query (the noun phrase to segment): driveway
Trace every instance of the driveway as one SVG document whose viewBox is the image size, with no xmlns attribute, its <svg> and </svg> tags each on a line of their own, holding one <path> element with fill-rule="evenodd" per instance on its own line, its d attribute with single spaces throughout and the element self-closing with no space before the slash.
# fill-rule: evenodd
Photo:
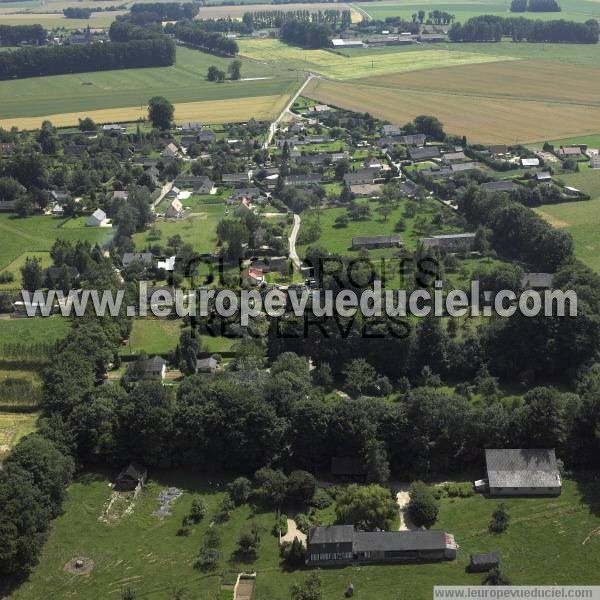
<svg viewBox="0 0 600 600">
<path fill-rule="evenodd" d="M 298 256 L 296 249 L 296 242 L 300 227 L 301 223 L 301 219 L 298 214 L 294 214 L 294 222 L 292 230 L 288 239 L 289 243 L 289 257 L 292 261 L 295 267 L 300 271 L 301 262 Z"/>
<path fill-rule="evenodd" d="M 297 528 L 296 523 L 293 519 L 287 518 L 287 531 L 286 535 L 281 537 L 281 543 L 286 542 L 293 542 L 294 538 L 298 538 L 298 539 L 306 548 L 306 542 L 307 536 L 301 531 Z"/>
</svg>

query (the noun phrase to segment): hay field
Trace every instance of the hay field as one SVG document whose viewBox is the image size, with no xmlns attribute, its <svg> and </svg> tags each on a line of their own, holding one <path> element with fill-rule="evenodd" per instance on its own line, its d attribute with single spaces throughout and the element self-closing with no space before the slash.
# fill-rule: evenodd
<svg viewBox="0 0 600 600">
<path fill-rule="evenodd" d="M 371 76 L 420 70 L 424 69 L 453 67 L 466 64 L 485 63 L 512 59 L 508 57 L 502 57 L 442 48 L 422 50 L 418 52 L 392 51 L 380 54 L 375 58 L 369 54 L 354 54 L 350 57 L 345 55 L 326 50 L 306 50 L 284 44 L 277 40 L 251 40 L 239 40 L 240 55 L 259 61 L 264 61 L 274 64 L 285 64 L 288 68 L 314 72 L 331 78 L 344 80 L 361 78 Z"/>
<path fill-rule="evenodd" d="M 597 133 L 600 116 L 600 71 L 581 67 L 522 61 L 513 61 L 482 65 L 461 66 L 450 69 L 436 69 L 392 76 L 367 78 L 348 83 L 321 80 L 312 80 L 304 94 L 323 102 L 358 111 L 368 111 L 377 116 L 401 124 L 420 114 L 430 114 L 439 117 L 448 132 L 467 136 L 473 142 L 533 142 L 543 139 L 555 139 Z"/>
<path fill-rule="evenodd" d="M 15 444 L 24 436 L 35 431 L 37 419 L 39 415 L 38 413 L 10 413 L 0 413 L 0 459 L 4 458 Z"/>
<path fill-rule="evenodd" d="M 80 29 L 89 26 L 93 28 L 108 28 L 117 16 L 125 13 L 126 11 L 93 12 L 89 19 L 67 19 L 61 12 L 55 13 L 20 13 L 0 14 L 0 24 L 9 25 L 26 25 L 39 24 L 48 29 L 58 28 L 73 29 Z M 75 2 L 72 6 L 79 6 Z"/>
<path fill-rule="evenodd" d="M 179 122 L 183 121 L 198 120 L 207 123 L 220 123 L 246 121 L 252 117 L 261 120 L 272 120 L 279 114 L 284 107 L 288 99 L 287 94 L 222 100 L 175 103 L 175 120 Z M 50 114 L 33 117 L 22 117 L 0 120 L 0 127 L 6 128 L 15 127 L 26 130 L 39 128 L 44 120 L 48 120 L 58 127 L 77 125 L 78 119 L 86 116 L 91 118 L 97 123 L 129 122 L 147 118 L 147 107 L 132 106 L 98 110 L 83 110 L 78 112 Z"/>
<path fill-rule="evenodd" d="M 377 87 L 399 88 L 409 91 L 421 91 L 433 93 L 444 93 L 489 98 L 521 99 L 530 101 L 551 102 L 589 106 L 600 106 L 600 69 L 574 65 L 564 65 L 545 62 L 523 60 L 498 62 L 492 64 L 459 66 L 450 70 L 438 69 L 371 78 L 361 83 L 373 85 Z"/>
</svg>

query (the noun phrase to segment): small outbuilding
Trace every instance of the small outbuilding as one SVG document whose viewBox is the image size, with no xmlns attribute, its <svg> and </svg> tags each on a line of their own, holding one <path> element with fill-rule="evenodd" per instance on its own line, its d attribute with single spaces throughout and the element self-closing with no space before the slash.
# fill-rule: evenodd
<svg viewBox="0 0 600 600">
<path fill-rule="evenodd" d="M 147 477 L 147 469 L 137 464 L 131 463 L 119 474 L 115 482 L 114 487 L 115 491 L 138 491 L 145 484 Z"/>
<path fill-rule="evenodd" d="M 468 568 L 469 572 L 486 572 L 494 568 L 498 568 L 500 563 L 500 555 L 496 552 L 491 552 L 489 553 L 471 554 Z"/>
</svg>

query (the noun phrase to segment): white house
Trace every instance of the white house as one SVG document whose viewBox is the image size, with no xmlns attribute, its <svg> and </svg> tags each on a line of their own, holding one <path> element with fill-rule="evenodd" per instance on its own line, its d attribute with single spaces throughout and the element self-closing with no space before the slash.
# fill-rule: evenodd
<svg viewBox="0 0 600 600">
<path fill-rule="evenodd" d="M 600 169 L 600 154 L 595 154 L 591 156 L 589 164 L 589 168 L 594 169 Z"/>
<path fill-rule="evenodd" d="M 102 209 L 97 209 L 87 220 L 85 224 L 88 227 L 105 227 L 110 226 L 110 224 L 106 214 Z"/>
</svg>

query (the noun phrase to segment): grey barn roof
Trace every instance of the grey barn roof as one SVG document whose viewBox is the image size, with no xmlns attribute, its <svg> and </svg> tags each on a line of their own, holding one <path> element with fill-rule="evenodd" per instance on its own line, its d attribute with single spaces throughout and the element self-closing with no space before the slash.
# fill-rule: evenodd
<svg viewBox="0 0 600 600">
<path fill-rule="evenodd" d="M 489 484 L 489 488 L 534 488 L 538 487 L 553 488 L 561 485 L 554 449 L 486 449 L 485 453 Z"/>
<path fill-rule="evenodd" d="M 354 525 L 335 525 L 333 526 L 319 526 L 315 527 L 310 530 L 310 542 L 319 544 L 326 543 L 337 543 L 352 542 L 354 539 Z"/>
<path fill-rule="evenodd" d="M 506 191 L 511 191 L 517 188 L 518 184 L 513 181 L 491 181 L 491 182 L 482 183 L 481 187 L 485 190 L 489 192 Z"/>
<path fill-rule="evenodd" d="M 375 551 L 407 551 L 430 550 L 444 550 L 446 547 L 446 536 L 444 531 L 440 530 L 414 530 L 416 531 L 374 532 L 356 532 L 355 537 L 354 552 Z"/>
</svg>

